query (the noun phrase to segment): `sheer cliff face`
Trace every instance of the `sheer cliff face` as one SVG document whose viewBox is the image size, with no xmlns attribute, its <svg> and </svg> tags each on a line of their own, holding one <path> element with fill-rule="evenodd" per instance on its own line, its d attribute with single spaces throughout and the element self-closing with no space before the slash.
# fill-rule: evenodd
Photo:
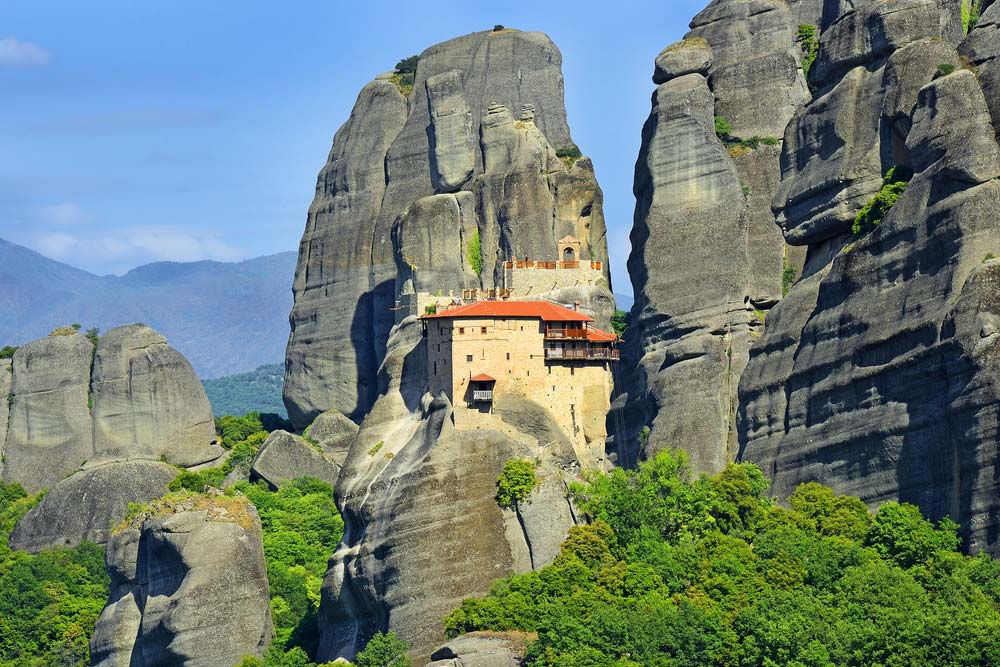
<svg viewBox="0 0 1000 667">
<path fill-rule="evenodd" d="M 384 358 L 389 331 L 396 320 L 396 298 L 402 293 L 496 286 L 502 282 L 501 262 L 512 256 L 554 260 L 555 242 L 569 233 L 583 240 L 582 259 L 607 260 L 601 193 L 588 160 L 559 160 L 555 150 L 573 147 L 564 109 L 560 53 L 546 35 L 505 30 L 472 34 L 431 47 L 420 55 L 412 91 L 405 97 L 389 75 L 380 76 L 362 90 L 349 120 L 336 134 L 328 162 L 321 171 L 300 248 L 286 361 L 285 400 L 291 419 L 301 429 L 320 413 L 334 408 L 359 422 L 374 404 L 378 369 Z M 472 264 L 469 249 L 477 238 L 482 250 L 481 268 Z"/>
<path fill-rule="evenodd" d="M 644 128 L 635 177 L 636 204 L 629 269 L 636 298 L 627 350 L 629 377 L 624 383 L 628 396 L 618 398 L 631 428 L 652 427 L 642 451 L 621 448 L 618 453 L 627 465 L 664 447 L 687 448 L 696 469 L 715 472 L 735 456 L 736 387 L 752 341 L 762 326 L 753 309 L 767 310 L 781 298 L 785 245 L 769 205 L 779 182 L 779 141 L 787 122 L 809 98 L 795 35 L 799 24 L 819 21 L 817 2 L 788 3 L 783 0 L 715 0 L 693 20 L 686 39 L 665 49 L 656 60 L 651 114 Z M 716 133 L 716 117 L 724 118 L 733 127 L 728 148 Z M 766 139 L 752 148 L 733 145 L 737 140 Z"/>
<path fill-rule="evenodd" d="M 997 483 L 1000 389 L 997 385 L 1000 263 L 989 258 L 1000 250 L 1000 227 L 995 216 L 1000 199 L 1000 155 L 995 136 L 997 103 L 992 70 L 1000 45 L 995 34 L 1000 5 L 993 5 L 963 43 L 958 3 L 921 0 L 826 3 L 820 53 L 810 78 L 819 90 L 814 100 L 796 114 L 784 135 L 781 184 L 773 204 L 787 242 L 809 248 L 805 276 L 770 314 L 763 337 L 754 346 L 740 384 L 739 436 L 741 458 L 759 463 L 774 480 L 773 494 L 783 498 L 800 482 L 816 480 L 875 504 L 891 498 L 914 502 L 933 518 L 949 515 L 961 523 L 966 546 L 973 550 L 1000 547 L 1000 504 Z M 880 190 L 884 173 L 896 165 L 915 172 L 905 192 L 875 231 L 856 239 L 851 228 L 856 212 Z"/>
</svg>

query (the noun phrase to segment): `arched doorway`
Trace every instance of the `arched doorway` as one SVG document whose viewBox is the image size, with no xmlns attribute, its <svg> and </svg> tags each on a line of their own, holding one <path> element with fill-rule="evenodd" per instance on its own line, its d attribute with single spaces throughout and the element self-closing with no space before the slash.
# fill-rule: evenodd
<svg viewBox="0 0 1000 667">
<path fill-rule="evenodd" d="M 562 257 L 562 261 L 569 262 L 576 261 L 575 251 L 572 247 L 564 247 Z"/>
</svg>

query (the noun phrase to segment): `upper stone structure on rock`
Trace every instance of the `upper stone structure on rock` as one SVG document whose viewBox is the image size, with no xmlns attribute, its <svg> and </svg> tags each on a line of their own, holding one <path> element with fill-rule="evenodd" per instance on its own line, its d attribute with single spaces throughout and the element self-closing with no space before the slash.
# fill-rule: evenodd
<svg viewBox="0 0 1000 667">
<path fill-rule="evenodd" d="M 741 458 L 759 463 L 773 479 L 773 494 L 784 498 L 800 482 L 816 480 L 875 505 L 891 499 L 915 503 L 932 519 L 948 516 L 960 522 L 965 548 L 1000 550 L 1000 496 L 994 471 L 1000 457 L 1000 388 L 997 383 L 999 309 L 995 294 L 1000 266 L 989 258 L 1000 251 L 1000 226 L 995 215 L 1000 198 L 1000 151 L 996 139 L 998 105 L 993 65 L 1000 48 L 996 32 L 1000 5 L 991 5 L 968 37 L 963 38 L 959 2 L 926 0 L 866 1 L 826 2 L 818 57 L 809 76 L 817 96 L 794 115 L 783 137 L 781 182 L 772 205 L 787 242 L 808 249 L 804 277 L 771 313 L 740 382 L 739 434 Z M 874 229 L 861 228 L 855 216 L 885 188 L 890 173 L 898 181 L 914 174 L 899 199 Z"/>
<path fill-rule="evenodd" d="M 19 482 L 31 493 L 50 488 L 82 467 L 121 460 L 163 461 L 187 467 L 215 460 L 223 453 L 216 440 L 212 411 L 203 387 L 185 358 L 167 345 L 165 339 L 146 325 L 137 324 L 114 329 L 101 336 L 96 345 L 84 335 L 61 331 L 18 348 L 10 366 L 0 366 L 0 388 L 9 387 L 5 409 L 0 415 L 0 450 L 3 454 L 2 479 Z"/>
<path fill-rule="evenodd" d="M 285 400 L 292 422 L 302 429 L 321 413 L 334 408 L 359 423 L 376 401 L 378 368 L 384 359 L 390 329 L 396 322 L 401 295 L 503 287 L 504 262 L 514 258 L 549 259 L 557 240 L 569 234 L 581 240 L 580 259 L 603 262 L 605 283 L 586 294 L 611 303 L 602 197 L 589 160 L 580 156 L 567 127 L 559 51 L 546 35 L 505 29 L 471 34 L 433 46 L 419 56 L 411 91 L 399 84 L 400 75 L 381 75 L 362 89 L 350 118 L 337 133 L 326 166 L 321 170 L 300 248 L 286 361 Z"/>
</svg>

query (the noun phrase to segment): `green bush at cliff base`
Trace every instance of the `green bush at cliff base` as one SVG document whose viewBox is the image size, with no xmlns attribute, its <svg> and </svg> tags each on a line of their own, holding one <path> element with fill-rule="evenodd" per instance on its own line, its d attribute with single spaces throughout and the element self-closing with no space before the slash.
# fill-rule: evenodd
<svg viewBox="0 0 1000 667">
<path fill-rule="evenodd" d="M 856 239 L 869 233 L 882 223 L 888 213 L 905 191 L 909 182 L 913 175 L 912 171 L 905 167 L 892 167 L 883 178 L 883 185 L 879 193 L 871 200 L 865 204 L 856 216 L 852 226 L 852 231 Z"/>
<path fill-rule="evenodd" d="M 409 648 L 407 644 L 398 638 L 394 632 L 384 633 L 375 634 L 368 642 L 365 647 L 355 658 L 355 667 L 409 667 L 413 664 L 407 654 Z"/>
<path fill-rule="evenodd" d="M 281 486 L 276 492 L 263 483 L 238 482 L 229 493 L 244 494 L 256 507 L 262 523 L 264 553 L 267 569 L 275 636 L 271 649 L 260 664 L 267 667 L 311 666 L 318 644 L 317 616 L 320 599 L 320 591 L 328 560 L 342 537 L 344 525 L 333 499 L 333 489 L 329 484 L 315 478 L 299 478 Z"/>
<path fill-rule="evenodd" d="M 497 490 L 495 498 L 500 507 L 513 507 L 519 502 L 526 500 L 530 495 L 537 481 L 535 474 L 535 466 L 533 461 L 517 459 L 506 461 L 497 481 Z"/>
<path fill-rule="evenodd" d="M 30 498 L 19 484 L 0 483 L 0 664 L 4 667 L 47 667 L 53 665 L 84 667 L 90 664 L 89 638 L 109 595 L 109 580 L 104 563 L 104 549 L 92 543 L 85 543 L 71 549 L 62 548 L 44 551 L 34 556 L 8 548 L 8 537 L 16 522 L 41 498 L 41 494 Z"/>
<path fill-rule="evenodd" d="M 922 665 L 976 666 L 1000 664 L 1000 563 L 987 555 L 968 557 L 958 553 L 957 525 L 946 519 L 932 525 L 911 505 L 888 502 L 873 516 L 859 499 L 839 495 L 819 484 L 800 485 L 784 508 L 765 496 L 769 481 L 751 464 L 731 464 L 716 476 L 693 477 L 683 453 L 662 452 L 635 470 L 617 469 L 608 474 L 591 473 L 573 489 L 578 507 L 592 523 L 573 528 L 554 562 L 541 570 L 497 580 L 485 597 L 467 599 L 443 621 L 449 637 L 476 630 L 537 632 L 539 638 L 528 647 L 527 666 L 652 667 L 852 667 Z"/>
</svg>

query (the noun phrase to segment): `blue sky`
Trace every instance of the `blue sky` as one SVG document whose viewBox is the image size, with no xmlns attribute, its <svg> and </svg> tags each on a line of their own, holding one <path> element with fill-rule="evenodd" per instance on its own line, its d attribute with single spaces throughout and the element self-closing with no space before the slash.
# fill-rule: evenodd
<svg viewBox="0 0 1000 667">
<path fill-rule="evenodd" d="M 120 273 L 151 260 L 234 260 L 297 248 L 318 171 L 326 159 L 334 132 L 348 115 L 361 86 L 405 57 L 445 39 L 499 24 L 549 33 L 563 53 L 567 108 L 574 139 L 593 160 L 604 192 L 616 293 L 631 293 L 625 269 L 633 205 L 631 186 L 641 127 L 648 113 L 653 59 L 662 48 L 682 37 L 691 18 L 706 1 L 494 3 L 424 2 L 236 2 L 231 0 L 152 2 L 4 0 L 0 15 L 0 236 L 94 273 Z"/>
</svg>

